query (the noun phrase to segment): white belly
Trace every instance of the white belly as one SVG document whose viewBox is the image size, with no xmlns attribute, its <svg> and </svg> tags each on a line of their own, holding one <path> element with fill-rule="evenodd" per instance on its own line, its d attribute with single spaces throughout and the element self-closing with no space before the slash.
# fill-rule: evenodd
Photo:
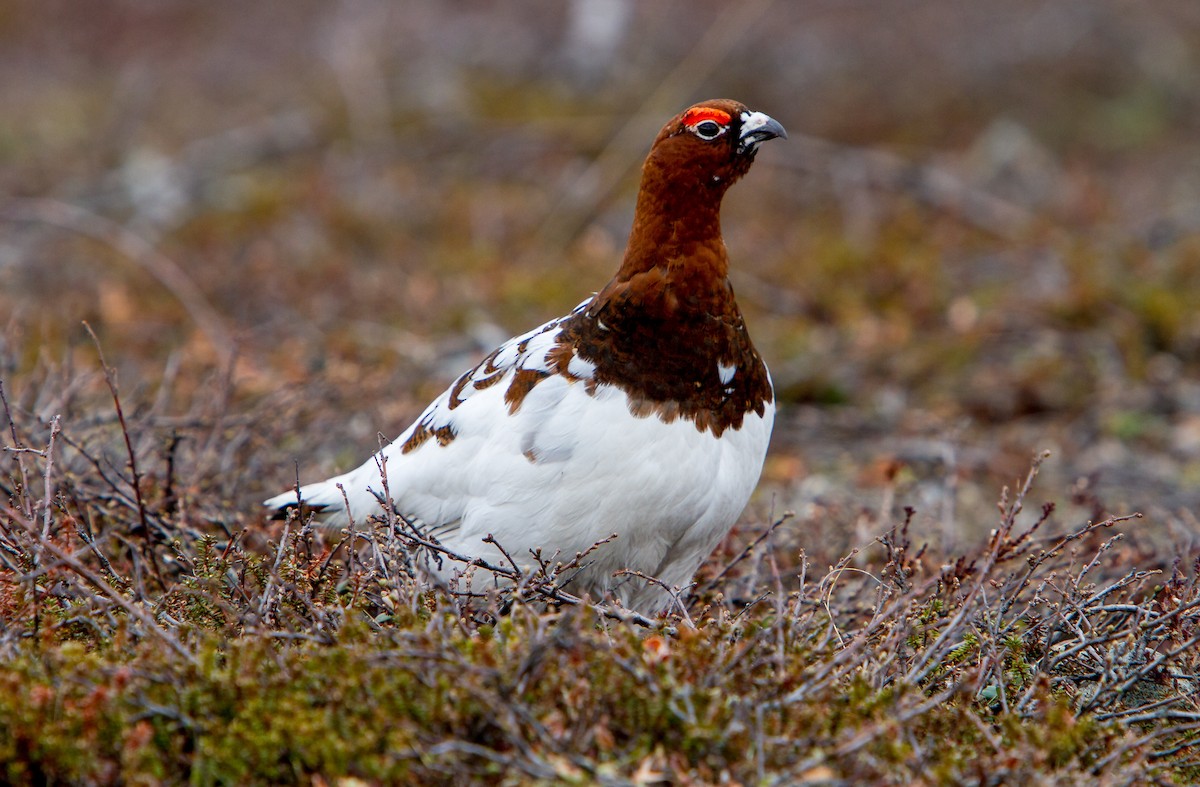
<svg viewBox="0 0 1200 787">
<path fill-rule="evenodd" d="M 654 416 L 639 418 L 630 413 L 624 391 L 602 386 L 591 396 L 581 384 L 552 377 L 539 384 L 501 428 L 481 422 L 507 410 L 500 402 L 505 385 L 478 392 L 453 412 L 460 433 L 446 446 L 431 440 L 407 455 L 394 451 L 388 462 L 389 483 L 399 511 L 429 524 L 446 523 L 453 526 L 438 531 L 442 542 L 453 551 L 503 562 L 503 555 L 482 540 L 491 534 L 515 560 L 526 566 L 534 564 L 533 551 L 540 550 L 544 558 L 564 562 L 614 533 L 618 537 L 592 554 L 570 590 L 599 596 L 612 589 L 624 603 L 647 608 L 660 593 L 611 575 L 621 568 L 635 569 L 672 585 L 683 585 L 736 521 L 758 481 L 773 421 L 773 406 L 768 404 L 763 416 L 749 413 L 739 430 L 727 429 L 717 438 L 684 419 L 666 423 Z M 445 564 L 440 571 L 444 578 L 458 567 Z"/>
</svg>

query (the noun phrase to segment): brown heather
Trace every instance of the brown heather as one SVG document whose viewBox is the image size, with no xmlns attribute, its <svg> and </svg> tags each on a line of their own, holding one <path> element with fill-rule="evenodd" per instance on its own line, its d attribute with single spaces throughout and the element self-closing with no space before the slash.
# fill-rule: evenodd
<svg viewBox="0 0 1200 787">
<path fill-rule="evenodd" d="M 1057 524 L 1051 504 L 1032 520 L 1023 515 L 1045 456 L 1038 456 L 1024 481 L 1001 496 L 997 526 L 984 545 L 955 555 L 913 544 L 909 519 L 880 533 L 872 548 L 838 557 L 800 532 L 788 535 L 792 514 L 743 529 L 680 600 L 673 614 L 653 620 L 560 589 L 587 553 L 522 574 L 510 563 L 486 567 L 514 581 L 511 588 L 482 595 L 424 584 L 411 564 L 413 549 L 425 547 L 470 573 L 473 563 L 420 536 L 394 515 L 333 535 L 293 518 L 264 533 L 261 523 L 232 530 L 218 488 L 204 471 L 203 430 L 216 435 L 233 415 L 192 417 L 194 439 L 162 441 L 153 409 L 115 422 L 41 424 L 9 407 L 7 501 L 0 515 L 0 774 L 11 783 L 331 783 L 339 780 L 445 782 L 637 781 L 646 775 L 681 783 L 762 782 L 1121 784 L 1189 782 L 1198 776 L 1194 750 L 1200 728 L 1200 591 L 1195 564 L 1159 567 L 1122 543 L 1137 517 L 1112 517 L 1073 526 Z M 113 463 L 125 446 L 145 446 L 125 455 L 124 472 Z"/>
</svg>

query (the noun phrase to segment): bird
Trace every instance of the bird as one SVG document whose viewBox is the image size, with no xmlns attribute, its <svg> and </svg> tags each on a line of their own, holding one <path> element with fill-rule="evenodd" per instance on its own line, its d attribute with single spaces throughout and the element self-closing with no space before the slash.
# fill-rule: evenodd
<svg viewBox="0 0 1200 787">
<path fill-rule="evenodd" d="M 697 103 L 670 119 L 657 135 L 644 162 L 629 241 L 614 278 L 567 314 L 504 342 L 449 386 L 404 432 L 355 470 L 274 496 L 263 503 L 277 520 L 299 506 L 330 527 L 345 527 L 391 509 L 427 543 L 496 566 L 535 567 L 540 560 L 567 563 L 583 552 L 563 589 L 583 597 L 613 601 L 635 612 L 664 613 L 737 521 L 759 481 L 773 424 L 776 406 L 770 373 L 752 342 L 729 280 L 729 262 L 718 219 L 726 191 L 749 171 L 762 142 L 787 136 L 780 122 L 735 100 L 717 99 Z M 427 553 L 422 571 L 442 583 L 463 580 L 462 566 Z M 470 573 L 471 586 L 502 580 L 478 568 Z"/>
</svg>

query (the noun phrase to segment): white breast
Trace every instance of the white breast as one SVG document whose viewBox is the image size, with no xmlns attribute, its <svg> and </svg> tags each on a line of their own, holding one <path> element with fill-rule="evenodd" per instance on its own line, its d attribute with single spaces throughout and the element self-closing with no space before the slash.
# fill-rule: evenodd
<svg viewBox="0 0 1200 787">
<path fill-rule="evenodd" d="M 619 538 L 598 550 L 591 565 L 576 580 L 574 590 L 599 595 L 615 586 L 610 573 L 625 566 L 659 578 L 669 584 L 684 584 L 736 521 L 758 481 L 773 420 L 773 406 L 762 417 L 750 413 L 739 430 L 727 430 L 718 438 L 681 419 L 668 424 L 655 417 L 637 418 L 630 414 L 624 391 L 602 385 L 589 395 L 582 384 L 555 375 L 536 385 L 514 416 L 503 405 L 504 381 L 477 393 L 453 411 L 458 436 L 445 447 L 431 440 L 406 455 L 393 451 L 388 461 L 389 485 L 400 513 L 440 527 L 442 543 L 457 552 L 494 559 L 503 557 L 482 539 L 492 534 L 519 563 L 532 564 L 532 549 L 565 561 L 615 532 Z M 624 602 L 643 606 L 639 584 L 619 594 Z M 494 424 L 498 412 L 507 423 Z"/>
</svg>

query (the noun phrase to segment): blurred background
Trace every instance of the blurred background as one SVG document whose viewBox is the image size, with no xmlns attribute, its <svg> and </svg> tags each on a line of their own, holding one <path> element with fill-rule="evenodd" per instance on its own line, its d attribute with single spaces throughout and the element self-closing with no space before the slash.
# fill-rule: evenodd
<svg viewBox="0 0 1200 787">
<path fill-rule="evenodd" d="M 1137 509 L 1181 549 L 1200 535 L 1200 208 L 1200 7 L 1194 0 L 1065 2 L 670 0 L 237 2 L 9 0 L 0 3 L 0 381 L 23 425 L 60 413 L 76 440 L 113 421 L 89 324 L 119 380 L 129 418 L 145 425 L 147 463 L 166 461 L 160 445 L 174 439 L 190 457 L 186 494 L 211 517 L 254 519 L 256 501 L 291 485 L 359 465 L 383 435 L 396 436 L 447 383 L 499 342 L 564 312 L 611 277 L 624 250 L 640 163 L 658 127 L 683 106 L 708 97 L 733 97 L 782 121 L 791 139 L 764 146 L 754 170 L 727 198 L 723 221 L 741 308 L 777 383 L 781 410 L 763 483 L 747 522 L 794 510 L 796 543 L 864 544 L 911 508 L 917 539 L 949 544 L 977 538 L 994 525 L 996 496 L 1025 473 L 1034 451 L 1052 450 L 1039 490 L 1069 522 Z"/>
</svg>

